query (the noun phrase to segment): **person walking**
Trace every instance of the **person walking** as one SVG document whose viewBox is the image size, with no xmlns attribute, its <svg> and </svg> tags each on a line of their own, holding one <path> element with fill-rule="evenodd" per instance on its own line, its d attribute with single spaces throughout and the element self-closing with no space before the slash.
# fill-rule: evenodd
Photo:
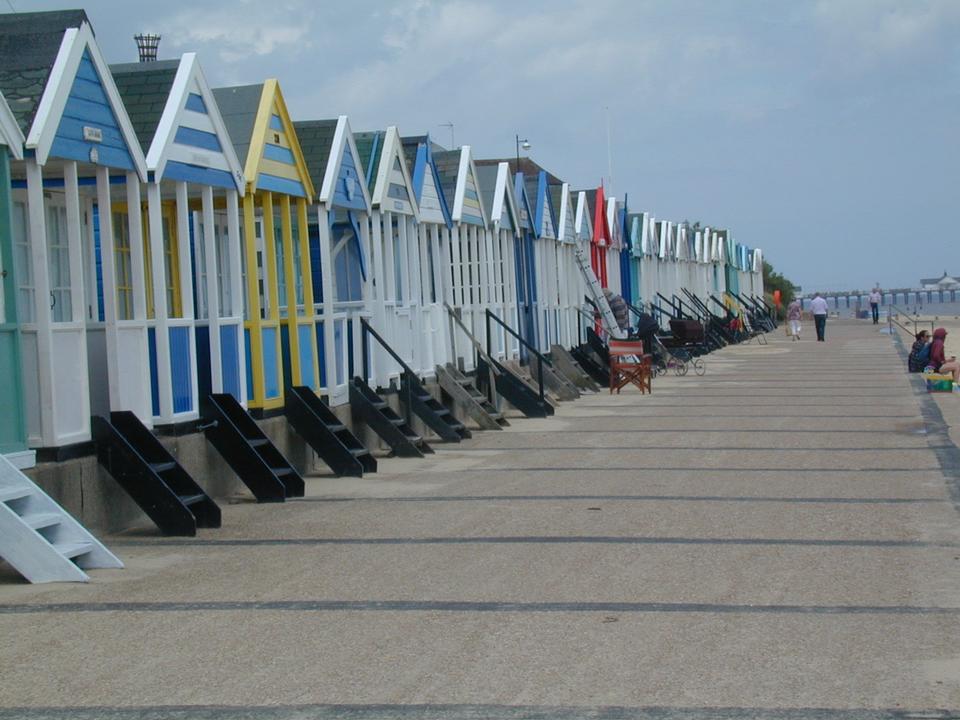
<svg viewBox="0 0 960 720">
<path fill-rule="evenodd" d="M 796 341 L 800 339 L 801 327 L 802 310 L 800 301 L 795 298 L 787 307 L 786 313 L 792 340 Z"/>
<path fill-rule="evenodd" d="M 811 302 L 810 309 L 814 319 L 817 336 L 817 341 L 821 342 L 825 342 L 825 328 L 828 311 L 827 301 L 817 292 Z"/>
<path fill-rule="evenodd" d="M 880 289 L 877 285 L 872 291 L 869 296 L 869 301 L 871 308 L 872 319 L 874 325 L 877 325 L 879 321 L 879 306 L 882 300 L 882 294 Z"/>
</svg>

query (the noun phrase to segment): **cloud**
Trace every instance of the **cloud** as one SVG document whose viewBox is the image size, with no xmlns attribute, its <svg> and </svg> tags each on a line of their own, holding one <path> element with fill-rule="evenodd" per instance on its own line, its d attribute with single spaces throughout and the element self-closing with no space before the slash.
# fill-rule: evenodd
<svg viewBox="0 0 960 720">
<path fill-rule="evenodd" d="M 311 27 L 315 12 L 299 2 L 274 2 L 266 4 L 250 0 L 241 0 L 237 3 L 189 8 L 181 11 L 166 22 L 170 27 L 169 35 L 174 46 L 191 48 L 197 46 L 210 47 L 225 63 L 235 63 L 256 56 L 261 57 L 271 55 L 279 51 L 293 55 L 311 48 Z"/>
</svg>

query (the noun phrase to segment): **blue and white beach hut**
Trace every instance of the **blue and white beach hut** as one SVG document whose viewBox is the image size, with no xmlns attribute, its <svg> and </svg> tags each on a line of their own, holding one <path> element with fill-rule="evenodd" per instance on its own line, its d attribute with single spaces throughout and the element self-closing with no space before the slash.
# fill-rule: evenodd
<svg viewBox="0 0 960 720">
<path fill-rule="evenodd" d="M 370 199 L 359 155 L 347 116 L 341 116 L 337 119 L 294 122 L 305 162 L 317 192 L 315 212 L 309 223 L 309 239 L 313 294 L 316 311 L 318 357 L 321 388 L 333 406 L 349 403 L 349 380 L 360 371 L 362 330 L 360 322 L 367 315 L 367 303 L 373 296 L 369 218 Z"/>
<path fill-rule="evenodd" d="M 441 182 L 434 153 L 444 151 L 432 142 L 429 135 L 401 138 L 418 206 L 419 215 L 418 230 L 421 258 L 421 272 L 423 279 L 421 306 L 422 337 L 424 355 L 431 354 L 433 364 L 446 364 L 458 356 L 473 359 L 470 347 L 453 349 L 449 331 L 450 325 L 444 303 L 454 307 L 451 284 L 443 269 L 450 266 L 446 259 L 450 251 L 450 231 L 452 224 L 450 205 L 441 189 Z"/>
<path fill-rule="evenodd" d="M 493 294 L 493 312 L 504 322 L 516 329 L 518 324 L 517 250 L 520 234 L 520 219 L 511 179 L 512 175 L 508 162 L 499 162 L 495 164 L 476 163 L 477 179 L 489 224 L 494 259 Z M 493 337 L 494 356 L 498 359 L 519 359 L 519 342 L 500 327 Z"/>
<path fill-rule="evenodd" d="M 113 75 L 142 145 L 148 149 L 146 159 L 149 181 L 146 188 L 147 221 L 144 232 L 152 409 L 155 424 L 166 425 L 197 419 L 201 398 L 211 393 L 231 393 L 243 404 L 247 398 L 243 321 L 242 242 L 239 227 L 239 200 L 245 189 L 244 173 L 215 100 L 195 54 L 187 53 L 178 60 L 112 65 Z"/>
<path fill-rule="evenodd" d="M 134 411 L 145 424 L 152 421 L 141 212 L 141 183 L 147 179 L 144 156 L 108 68 L 83 11 L 0 14 L 0 86 L 25 137 L 24 161 L 14 163 L 13 237 L 22 359 L 29 446 L 46 449 L 51 458 L 65 457 L 67 447 L 90 441 L 90 416 L 121 409 Z M 126 205 L 126 211 L 115 210 L 117 203 Z"/>
</svg>

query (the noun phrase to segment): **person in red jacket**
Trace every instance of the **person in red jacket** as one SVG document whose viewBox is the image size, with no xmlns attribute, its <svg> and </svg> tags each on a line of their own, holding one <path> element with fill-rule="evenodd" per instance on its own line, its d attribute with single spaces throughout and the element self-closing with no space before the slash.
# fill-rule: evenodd
<svg viewBox="0 0 960 720">
<path fill-rule="evenodd" d="M 945 374 L 952 374 L 955 384 L 960 380 L 960 365 L 955 356 L 945 357 L 945 340 L 947 333 L 946 329 L 942 327 L 934 331 L 930 352 L 930 359 L 928 367 L 932 367 L 935 372 Z"/>
</svg>

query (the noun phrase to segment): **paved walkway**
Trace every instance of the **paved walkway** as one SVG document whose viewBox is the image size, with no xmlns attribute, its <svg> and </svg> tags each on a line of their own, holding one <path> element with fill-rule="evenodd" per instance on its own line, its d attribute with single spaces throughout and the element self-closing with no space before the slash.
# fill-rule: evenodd
<svg viewBox="0 0 960 720">
<path fill-rule="evenodd" d="M 189 540 L 163 539 L 146 532 L 107 539 L 129 566 L 124 571 L 95 571 L 90 585 L 27 586 L 0 576 L 0 718 L 237 718 L 381 720 L 387 718 L 621 718 L 960 718 L 960 462 L 934 402 L 916 390 L 892 341 L 869 325 L 831 322 L 827 344 L 772 335 L 768 346 L 737 346 L 709 356 L 707 376 L 657 379 L 653 396 L 597 394 L 565 405 L 549 420 L 518 420 L 503 433 L 483 433 L 422 461 L 386 460 L 381 473 L 364 479 L 311 479 L 307 498 L 280 506 L 240 503 L 225 507 L 223 528 Z"/>
</svg>

